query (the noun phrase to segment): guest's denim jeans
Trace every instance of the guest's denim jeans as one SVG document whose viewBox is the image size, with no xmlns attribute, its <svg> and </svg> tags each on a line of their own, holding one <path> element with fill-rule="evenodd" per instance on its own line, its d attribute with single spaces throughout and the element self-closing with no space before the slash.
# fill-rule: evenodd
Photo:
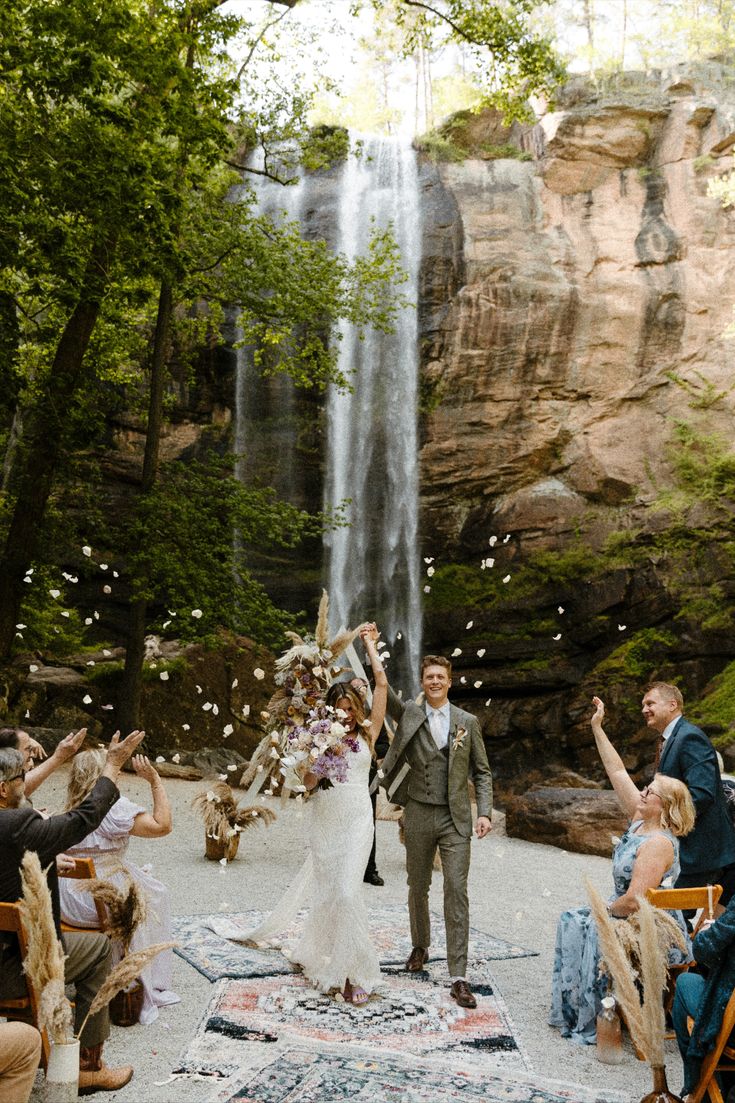
<svg viewBox="0 0 735 1103">
<path fill-rule="evenodd" d="M 705 980 L 701 975 L 687 971 L 679 976 L 676 983 L 675 996 L 672 1009 L 672 1017 L 678 1045 L 684 1066 L 684 1084 L 681 1094 L 685 1095 L 693 1092 L 698 1082 L 702 1060 L 701 1058 L 688 1058 L 689 1033 L 687 1029 L 687 1016 L 696 1019 L 704 991 Z"/>
</svg>

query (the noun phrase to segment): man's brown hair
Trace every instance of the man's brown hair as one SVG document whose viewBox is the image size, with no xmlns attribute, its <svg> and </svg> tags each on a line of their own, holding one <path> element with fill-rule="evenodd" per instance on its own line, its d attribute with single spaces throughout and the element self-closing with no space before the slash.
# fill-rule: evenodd
<svg viewBox="0 0 735 1103">
<path fill-rule="evenodd" d="M 678 708 L 683 712 L 684 704 L 683 695 L 678 687 L 674 685 L 660 681 L 656 681 L 649 684 L 646 688 L 645 692 L 647 693 L 655 691 L 668 700 L 674 700 L 677 704 Z"/>
<path fill-rule="evenodd" d="M 450 680 L 452 676 L 452 665 L 450 660 L 443 656 L 431 655 L 426 655 L 422 658 L 421 665 L 421 674 L 422 678 L 427 667 L 436 665 L 445 668 Z"/>
</svg>

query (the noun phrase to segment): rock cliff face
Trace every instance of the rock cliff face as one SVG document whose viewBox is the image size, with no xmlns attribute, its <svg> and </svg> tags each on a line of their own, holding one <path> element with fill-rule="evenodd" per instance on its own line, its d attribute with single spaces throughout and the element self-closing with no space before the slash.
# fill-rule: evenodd
<svg viewBox="0 0 735 1103">
<path fill-rule="evenodd" d="M 713 63 L 695 71 L 627 77 L 615 91 L 599 92 L 581 82 L 566 88 L 554 113 L 545 115 L 536 128 L 502 131 L 495 119 L 485 121 L 495 143 L 511 143 L 531 159 L 471 159 L 426 169 L 423 299 L 422 531 L 424 554 L 435 557 L 438 583 L 427 598 L 427 645 L 463 648 L 457 660 L 469 707 L 483 714 L 505 781 L 519 777 L 539 756 L 593 769 L 595 760 L 584 718 L 590 692 L 612 680 L 632 693 L 652 674 L 677 675 L 695 695 L 734 652 L 732 632 L 708 633 L 697 624 L 675 622 L 678 597 L 653 560 L 613 572 L 601 554 L 611 534 L 636 528 L 641 539 L 669 523 L 658 504 L 663 489 L 672 485 L 671 447 L 675 422 L 729 436 L 733 413 L 732 346 L 725 335 L 735 304 L 735 217 L 707 194 L 707 180 L 730 169 L 735 135 L 735 94 L 720 66 Z M 674 629 L 638 663 L 613 662 L 624 640 L 654 625 Z M 543 555 L 551 585 L 530 586 L 526 566 Z M 730 561 L 713 571 L 727 594 Z M 642 767 L 648 756 L 645 744 L 630 762 Z M 583 548 L 601 553 L 598 565 L 580 552 Z M 577 569 L 565 570 L 579 551 Z"/>
</svg>

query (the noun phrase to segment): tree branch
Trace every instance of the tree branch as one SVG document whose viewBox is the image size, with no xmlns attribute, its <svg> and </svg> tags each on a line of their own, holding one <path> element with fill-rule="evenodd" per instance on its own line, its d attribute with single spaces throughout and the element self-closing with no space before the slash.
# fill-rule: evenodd
<svg viewBox="0 0 735 1103">
<path fill-rule="evenodd" d="M 258 46 L 268 30 L 275 26 L 288 15 L 290 10 L 299 0 L 293 0 L 293 3 L 287 3 L 284 11 L 274 19 L 264 25 L 254 41 L 247 56 L 241 65 L 237 73 L 236 80 L 239 81 L 250 62 Z"/>
<path fill-rule="evenodd" d="M 225 163 L 229 166 L 241 171 L 265 177 L 284 186 L 289 186 L 297 181 L 299 177 L 293 177 L 285 179 L 272 172 L 267 169 L 260 169 L 239 163 L 228 158 Z"/>
<path fill-rule="evenodd" d="M 419 8 L 427 11 L 441 19 L 451 27 L 454 32 L 464 39 L 477 45 L 482 45 L 483 43 L 473 38 L 463 30 L 444 13 L 419 0 L 400 0 L 404 5 Z"/>
</svg>

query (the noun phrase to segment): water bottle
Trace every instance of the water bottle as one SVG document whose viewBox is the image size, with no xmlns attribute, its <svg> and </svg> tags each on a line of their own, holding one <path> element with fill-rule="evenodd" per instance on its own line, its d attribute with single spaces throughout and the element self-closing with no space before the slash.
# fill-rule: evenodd
<svg viewBox="0 0 735 1103">
<path fill-rule="evenodd" d="M 625 1059 L 622 1045 L 621 1024 L 614 997 L 607 996 L 602 999 L 602 1008 L 596 1019 L 597 1035 L 597 1057 L 599 1061 L 608 1064 L 619 1064 Z"/>
</svg>

